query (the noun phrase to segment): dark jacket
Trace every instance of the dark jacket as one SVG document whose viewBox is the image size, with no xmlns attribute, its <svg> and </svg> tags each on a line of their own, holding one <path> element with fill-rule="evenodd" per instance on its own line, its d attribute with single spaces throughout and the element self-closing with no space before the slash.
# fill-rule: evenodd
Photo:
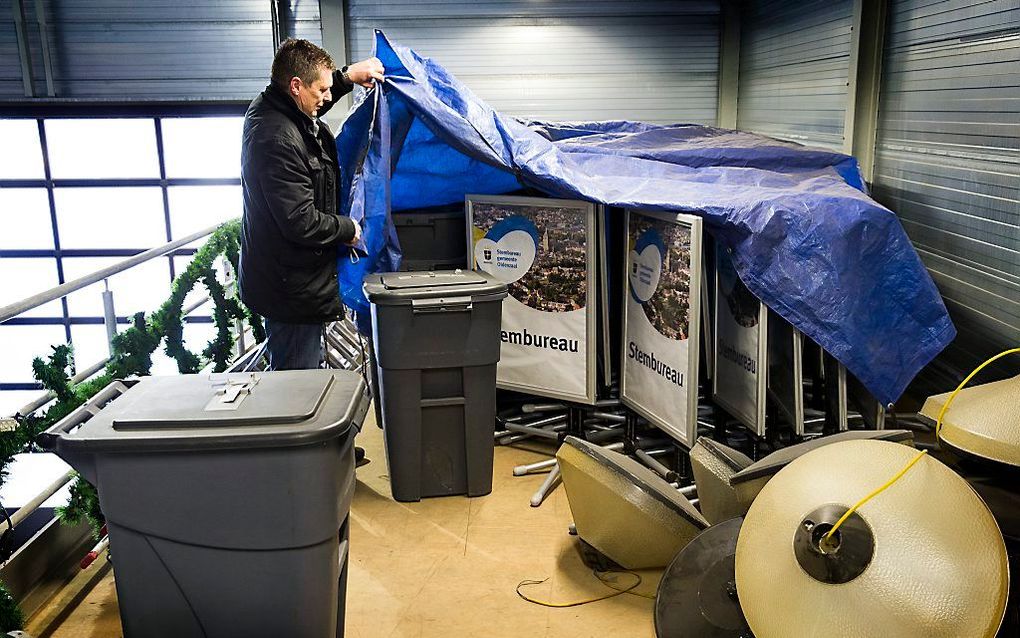
<svg viewBox="0 0 1020 638">
<path fill-rule="evenodd" d="M 300 110 L 285 90 L 270 84 L 251 104 L 245 116 L 242 141 L 242 167 L 243 211 L 239 274 L 240 297 L 253 311 L 273 320 L 292 323 L 321 323 L 337 318 L 342 312 L 336 271 L 337 247 L 353 240 L 355 229 L 351 220 L 338 214 L 340 171 L 334 137 L 325 124 L 320 122 L 316 136 L 313 120 Z M 335 72 L 333 93 L 334 100 L 349 91 Z M 326 103 L 318 112 L 321 116 L 333 103 Z"/>
</svg>

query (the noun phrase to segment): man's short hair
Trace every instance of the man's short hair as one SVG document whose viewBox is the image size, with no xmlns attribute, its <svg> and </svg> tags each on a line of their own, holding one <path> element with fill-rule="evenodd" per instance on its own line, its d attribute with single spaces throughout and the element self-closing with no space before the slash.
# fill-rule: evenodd
<svg viewBox="0 0 1020 638">
<path fill-rule="evenodd" d="M 311 85 L 317 78 L 321 68 L 331 72 L 336 69 L 335 64 L 330 56 L 325 50 L 306 40 L 289 38 L 281 44 L 273 60 L 271 73 L 272 81 L 282 86 L 287 86 L 293 77 L 298 77 L 306 84 Z"/>
</svg>

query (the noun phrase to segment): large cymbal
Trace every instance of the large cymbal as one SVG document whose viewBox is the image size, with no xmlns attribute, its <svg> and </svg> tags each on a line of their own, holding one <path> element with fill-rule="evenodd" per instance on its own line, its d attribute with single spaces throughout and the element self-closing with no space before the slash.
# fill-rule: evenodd
<svg viewBox="0 0 1020 638">
<path fill-rule="evenodd" d="M 557 452 L 557 459 L 578 536 L 627 570 L 665 566 L 687 543 L 709 525 L 690 501 L 657 474 L 628 457 L 573 437 L 568 437 Z"/>
<path fill-rule="evenodd" d="M 739 471 L 753 464 L 753 460 L 736 450 L 706 437 L 699 437 L 690 451 L 689 457 L 697 488 L 701 512 L 710 523 L 715 524 L 738 516 L 742 517 L 749 505 L 742 502 L 738 496 L 736 490 L 730 483 L 731 478 Z"/>
<path fill-rule="evenodd" d="M 891 441 L 913 446 L 913 433 L 907 430 L 853 430 L 820 437 L 779 449 L 736 473 L 730 479 L 730 484 L 741 508 L 741 513 L 746 513 L 751 504 L 761 490 L 774 475 L 794 460 L 816 449 L 844 441 L 870 439 Z"/>
<path fill-rule="evenodd" d="M 990 638 L 996 634 L 1004 615 L 1009 579 L 1006 549 L 998 527 L 986 505 L 963 479 L 932 457 L 924 457 L 896 483 L 861 507 L 839 530 L 839 548 L 820 552 L 817 540 L 851 506 L 900 471 L 918 452 L 904 445 L 868 440 L 837 443 L 809 452 L 783 469 L 767 484 L 749 509 L 738 539 L 735 563 L 736 582 L 742 609 L 756 637 L 838 636 L 852 638 Z"/>
<path fill-rule="evenodd" d="M 1010 465 L 1020 468 L 1020 409 L 1020 375 L 1012 378 L 962 389 L 945 412 L 939 438 L 950 447 L 969 455 Z M 938 416 L 951 393 L 928 397 L 920 414 L 933 422 L 937 421 Z"/>
<path fill-rule="evenodd" d="M 715 525 L 704 531 L 680 551 L 664 572 L 657 591 L 655 606 L 655 627 L 657 638 L 750 638 L 751 634 L 743 615 L 737 598 L 734 580 L 734 557 L 738 535 L 743 518 L 735 518 Z"/>
</svg>

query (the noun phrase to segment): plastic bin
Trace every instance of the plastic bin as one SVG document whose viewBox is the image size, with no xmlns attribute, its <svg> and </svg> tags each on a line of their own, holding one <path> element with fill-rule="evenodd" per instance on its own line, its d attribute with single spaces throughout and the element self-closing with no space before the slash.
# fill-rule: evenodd
<svg viewBox="0 0 1020 638">
<path fill-rule="evenodd" d="M 466 258 L 462 258 L 451 260 L 421 259 L 421 260 L 408 259 L 404 257 L 401 262 L 400 271 L 413 272 L 436 271 L 444 271 L 462 269 L 466 268 Z"/>
<path fill-rule="evenodd" d="M 463 494 L 476 497 L 492 492 L 493 437 L 495 418 L 496 365 L 500 354 L 501 304 L 507 293 L 506 285 L 471 271 L 438 272 L 390 273 L 365 277 L 364 290 L 372 306 L 373 341 L 387 457 L 393 497 L 399 501 L 416 501 L 424 497 Z"/>
<path fill-rule="evenodd" d="M 392 217 L 403 256 L 402 270 L 445 270 L 465 267 L 468 249 L 464 210 L 462 205 L 458 210 L 438 210 L 430 209 L 393 212 Z"/>
<path fill-rule="evenodd" d="M 41 444 L 52 449 L 97 487 L 109 530 L 122 623 L 126 638 L 322 637 L 343 635 L 346 584 L 347 520 L 354 487 L 353 439 L 369 404 L 361 376 L 347 371 L 302 370 L 266 373 L 148 377 L 134 383 L 117 381 L 38 438 Z"/>
</svg>

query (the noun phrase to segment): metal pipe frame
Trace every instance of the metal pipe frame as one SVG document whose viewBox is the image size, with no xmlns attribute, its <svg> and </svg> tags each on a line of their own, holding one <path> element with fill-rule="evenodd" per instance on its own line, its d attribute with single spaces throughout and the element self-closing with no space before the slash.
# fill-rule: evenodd
<svg viewBox="0 0 1020 638">
<path fill-rule="evenodd" d="M 27 33 L 26 22 L 23 0 L 12 0 L 12 10 L 21 67 L 24 92 L 26 97 L 35 97 L 33 66 Z"/>
<path fill-rule="evenodd" d="M 47 89 L 47 96 L 52 97 L 56 96 L 53 68 L 52 64 L 47 20 L 44 5 L 42 0 L 35 0 L 35 6 L 36 20 L 40 37 L 40 41 L 43 57 L 44 76 Z"/>
<path fill-rule="evenodd" d="M 23 313 L 52 301 L 63 298 L 70 294 L 87 286 L 101 281 L 128 269 L 156 258 L 161 257 L 174 250 L 211 234 L 217 229 L 217 225 L 149 250 L 108 267 L 99 270 L 91 274 L 60 285 L 4 307 L 0 309 L 0 324 Z"/>
<path fill-rule="evenodd" d="M 548 403 L 544 404 L 526 403 L 521 406 L 521 412 L 527 414 L 551 412 L 555 411 L 566 410 L 568 406 L 562 403 Z"/>
<path fill-rule="evenodd" d="M 531 507 L 539 507 L 547 497 L 559 484 L 562 480 L 560 469 L 554 459 L 554 464 L 551 470 L 542 484 L 531 498 L 530 503 Z"/>
<path fill-rule="evenodd" d="M 68 470 L 66 473 L 46 487 L 38 494 L 27 503 L 16 511 L 11 517 L 10 523 L 12 527 L 16 527 L 27 518 L 41 507 L 41 505 L 58 491 L 70 482 L 74 477 L 76 473 L 72 470 Z"/>
<path fill-rule="evenodd" d="M 554 426 L 548 429 L 541 427 L 534 427 L 516 424 L 507 424 L 505 428 L 511 432 L 544 438 L 558 441 L 560 432 L 566 429 L 566 423 L 554 425 Z"/>
</svg>

